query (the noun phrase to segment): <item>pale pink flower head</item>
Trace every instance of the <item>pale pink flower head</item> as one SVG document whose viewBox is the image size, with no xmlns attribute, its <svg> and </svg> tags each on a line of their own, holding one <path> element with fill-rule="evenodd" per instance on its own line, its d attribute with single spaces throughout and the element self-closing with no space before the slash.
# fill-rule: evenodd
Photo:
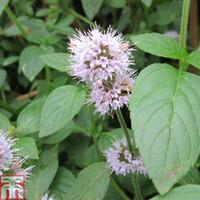
<svg viewBox="0 0 200 200">
<path fill-rule="evenodd" d="M 100 115 L 110 114 L 111 113 L 119 108 L 123 107 L 123 106 L 128 104 L 129 99 L 132 87 L 134 83 L 133 73 L 128 73 L 126 74 L 114 75 L 113 77 L 105 81 L 97 80 L 97 81 L 93 83 L 89 101 L 95 105 L 96 111 L 100 113 Z"/>
<path fill-rule="evenodd" d="M 117 175 L 122 175 L 124 176 L 130 173 L 133 173 L 147 175 L 147 171 L 143 163 L 139 157 L 135 158 L 132 155 L 128 148 L 127 142 L 125 138 L 123 138 L 113 142 L 111 147 L 110 147 L 104 152 L 106 159 L 108 167 Z"/>
<path fill-rule="evenodd" d="M 121 34 L 114 30 L 110 27 L 105 31 L 101 31 L 99 27 L 95 26 L 88 31 L 83 33 L 79 30 L 74 37 L 70 38 L 69 47 L 71 63 L 71 74 L 76 77 L 82 81 L 87 81 L 92 82 L 98 80 L 106 80 L 112 77 L 113 73 L 116 74 L 121 74 L 127 71 L 129 65 L 133 63 L 133 60 L 131 55 L 132 49 L 129 44 L 129 43 L 124 40 Z"/>
<path fill-rule="evenodd" d="M 14 159 L 15 155 L 14 157 L 15 150 L 13 150 L 14 140 L 13 138 L 9 136 L 8 132 L 4 129 L 0 129 L 0 175 L 5 171 L 9 169 L 10 165 L 13 163 Z"/>
</svg>

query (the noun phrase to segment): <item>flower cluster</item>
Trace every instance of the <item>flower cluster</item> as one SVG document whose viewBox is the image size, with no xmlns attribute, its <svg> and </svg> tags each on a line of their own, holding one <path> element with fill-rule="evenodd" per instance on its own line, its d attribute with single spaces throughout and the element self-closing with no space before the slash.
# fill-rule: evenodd
<svg viewBox="0 0 200 200">
<path fill-rule="evenodd" d="M 136 173 L 140 174 L 147 175 L 147 171 L 140 157 L 134 158 L 128 149 L 128 146 L 125 138 L 122 139 L 118 140 L 117 140 L 113 142 L 111 147 L 110 147 L 105 151 L 105 155 L 107 162 L 108 166 L 112 171 L 113 172 L 118 175 L 124 175 L 131 173 Z"/>
<path fill-rule="evenodd" d="M 27 179 L 31 171 L 32 167 L 26 168 L 25 170 L 22 166 L 23 164 L 27 159 L 27 157 L 22 159 L 17 155 L 17 153 L 18 149 L 14 149 L 13 147 L 15 143 L 15 140 L 10 136 L 9 135 L 8 131 L 7 131 L 4 129 L 0 129 L 0 175 L 7 175 L 5 174 L 14 175 L 21 175 L 25 177 L 25 179 Z"/>
<path fill-rule="evenodd" d="M 84 81 L 90 86 L 91 92 L 89 102 L 94 103 L 97 111 L 102 115 L 109 113 L 123 106 L 128 104 L 128 100 L 134 81 L 133 77 L 134 73 L 128 66 L 134 63 L 131 54 L 133 49 L 130 47 L 129 43 L 124 40 L 121 34 L 118 33 L 110 27 L 105 31 L 101 31 L 99 27 L 96 26 L 87 32 L 83 33 L 79 31 L 77 33 L 73 38 L 70 38 L 69 46 L 69 50 L 71 53 L 71 74 L 79 79 L 79 80 Z"/>
</svg>

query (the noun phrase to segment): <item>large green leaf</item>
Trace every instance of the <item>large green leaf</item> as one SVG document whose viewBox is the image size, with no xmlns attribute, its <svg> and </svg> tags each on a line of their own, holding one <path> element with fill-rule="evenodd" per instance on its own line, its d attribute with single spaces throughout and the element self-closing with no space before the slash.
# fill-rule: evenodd
<svg viewBox="0 0 200 200">
<path fill-rule="evenodd" d="M 182 51 L 180 46 L 178 42 L 176 40 L 162 34 L 154 33 L 148 33 L 144 34 L 138 35 L 131 37 L 131 39 L 135 46 L 136 46 L 142 50 L 151 54 L 163 57 L 175 59 L 183 59 L 183 58 L 185 55 L 185 51 Z"/>
<path fill-rule="evenodd" d="M 152 200 L 199 200 L 200 198 L 200 186 L 198 185 L 187 185 L 185 186 L 177 187 L 167 194 L 163 196 L 157 196 L 151 199 Z"/>
<path fill-rule="evenodd" d="M 46 97 L 42 97 L 42 98 L 37 99 L 32 102 L 21 111 L 17 119 L 17 131 L 24 135 L 36 132 L 38 131 L 40 127 L 40 123 L 41 111 L 43 105 L 46 99 Z"/>
<path fill-rule="evenodd" d="M 131 97 L 130 104 L 132 126 L 135 135 L 136 143 L 139 148 L 141 155 L 148 170 L 149 175 L 152 179 L 158 191 L 162 194 L 166 193 L 183 175 L 185 175 L 190 168 L 195 162 L 200 152 L 200 97 L 199 93 L 200 77 L 186 72 L 177 71 L 175 68 L 167 64 L 153 64 L 142 71 L 138 77 Z"/>
<path fill-rule="evenodd" d="M 93 19 L 94 17 L 98 12 L 103 2 L 103 0 L 81 0 L 84 11 L 89 19 Z"/>
<path fill-rule="evenodd" d="M 75 183 L 76 179 L 74 175 L 68 170 L 66 168 L 60 167 L 52 184 L 51 194 L 52 192 L 53 196 L 55 196 L 57 200 L 63 200 L 67 199 L 67 195 L 72 185 Z"/>
<path fill-rule="evenodd" d="M 34 79 L 43 68 L 44 67 L 44 63 L 39 56 L 45 53 L 43 49 L 39 47 L 35 46 L 30 46 L 28 47 L 27 47 L 21 52 L 19 62 L 20 67 L 22 70 L 25 76 L 31 81 Z"/>
<path fill-rule="evenodd" d="M 44 63 L 50 67 L 60 71 L 65 72 L 67 71 L 67 67 L 69 66 L 69 63 L 67 59 L 68 59 L 68 55 L 65 53 L 50 53 L 52 54 L 48 54 L 40 56 L 40 57 Z"/>
<path fill-rule="evenodd" d="M 29 159 L 36 159 L 40 158 L 38 156 L 38 150 L 34 139 L 30 137 L 24 137 L 22 138 L 18 138 L 20 139 L 16 140 L 15 148 L 19 149 L 19 150 L 18 154 L 24 157 L 28 156 Z"/>
<path fill-rule="evenodd" d="M 109 186 L 110 178 L 110 172 L 108 168 L 106 167 L 104 162 L 98 162 L 100 163 L 95 163 L 89 166 L 80 172 L 77 179 L 74 184 L 71 188 L 68 194 L 66 199 L 69 200 L 90 200 L 88 199 L 94 200 L 92 199 L 99 200 L 103 200 L 104 197 L 107 190 Z"/>
<path fill-rule="evenodd" d="M 82 106 L 85 100 L 85 95 L 86 97 L 85 91 L 75 86 L 67 85 L 66 85 L 55 89 L 48 97 L 42 109 L 41 117 L 40 130 L 39 136 L 42 137 L 49 135 L 57 131 L 62 128 L 78 113 Z"/>
<path fill-rule="evenodd" d="M 69 123 L 59 130 L 57 131 L 53 134 L 49 136 L 45 137 L 44 138 L 44 143 L 47 144 L 53 144 L 58 143 L 62 141 L 68 137 L 75 129 L 76 131 L 77 126 L 76 125 L 73 121 L 70 121 Z"/>
<path fill-rule="evenodd" d="M 0 17 L 3 11 L 7 5 L 9 1 L 10 0 L 1 0 L 0 3 Z"/>
<path fill-rule="evenodd" d="M 200 69 L 200 50 L 199 49 L 195 51 L 188 55 L 187 62 L 191 64 L 199 69 Z"/>
<path fill-rule="evenodd" d="M 44 151 L 42 154 L 33 171 L 33 173 L 31 177 L 27 183 L 26 186 L 27 191 L 26 196 L 27 200 L 37 200 L 42 198 L 43 194 L 47 192 L 49 187 L 53 180 L 58 168 L 57 150 L 57 146 L 55 146 L 50 149 Z"/>
</svg>

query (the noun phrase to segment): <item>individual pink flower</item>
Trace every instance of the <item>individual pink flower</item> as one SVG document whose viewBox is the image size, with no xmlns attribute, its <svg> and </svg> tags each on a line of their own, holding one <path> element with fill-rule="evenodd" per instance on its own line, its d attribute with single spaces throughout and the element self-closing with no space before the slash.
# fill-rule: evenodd
<svg viewBox="0 0 200 200">
<path fill-rule="evenodd" d="M 133 173 L 147 175 L 147 171 L 142 161 L 139 157 L 135 158 L 134 159 L 128 148 L 128 146 L 125 138 L 123 138 L 113 142 L 111 147 L 110 147 L 104 152 L 106 159 L 108 167 L 117 175 L 122 175 L 124 176 L 130 173 Z"/>
<path fill-rule="evenodd" d="M 82 81 L 87 81 L 91 82 L 99 80 L 106 80 L 111 77 L 115 74 L 121 74 L 127 71 L 129 66 L 133 61 L 131 54 L 132 50 L 130 47 L 129 43 L 124 40 L 121 34 L 114 30 L 110 27 L 105 31 L 101 31 L 99 27 L 97 25 L 87 32 L 83 32 L 78 31 L 76 35 L 70 39 L 69 46 L 71 65 L 71 74 L 76 77 Z"/>
<path fill-rule="evenodd" d="M 90 96 L 90 100 L 89 101 L 95 105 L 96 111 L 100 113 L 100 115 L 104 115 L 107 113 L 111 113 L 112 111 L 122 107 L 128 104 L 129 99 L 131 90 L 134 83 L 134 79 L 132 73 L 127 73 L 129 74 L 122 74 L 113 76 L 109 79 L 105 81 L 99 80 L 93 83 Z"/>
</svg>

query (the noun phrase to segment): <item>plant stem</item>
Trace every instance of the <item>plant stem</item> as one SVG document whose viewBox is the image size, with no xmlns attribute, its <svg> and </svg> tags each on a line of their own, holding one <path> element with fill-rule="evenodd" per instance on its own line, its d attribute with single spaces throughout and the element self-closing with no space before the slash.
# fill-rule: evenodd
<svg viewBox="0 0 200 200">
<path fill-rule="evenodd" d="M 128 147 L 130 151 L 134 153 L 133 150 L 134 152 L 134 149 L 132 145 L 130 137 L 128 132 L 128 128 L 127 127 L 121 111 L 119 108 L 116 112 L 119 122 L 124 132 L 128 145 Z"/>
<path fill-rule="evenodd" d="M 128 131 L 128 128 L 127 127 L 124 119 L 120 109 L 119 108 L 116 112 L 119 122 L 123 130 L 128 144 L 128 147 L 131 153 L 132 151 L 134 155 L 136 151 L 135 144 L 135 142 L 133 147 L 131 141 Z M 136 174 L 132 174 L 134 175 L 131 175 L 131 178 L 133 186 L 135 193 L 136 199 L 139 200 L 143 200 L 142 194 L 141 194 L 139 182 L 138 177 Z"/>
<path fill-rule="evenodd" d="M 94 26 L 96 24 L 94 23 L 85 17 L 81 15 L 74 10 L 73 9 L 69 9 L 69 12 L 74 16 L 81 20 L 87 24 Z"/>
<path fill-rule="evenodd" d="M 0 101 L 0 107 L 6 110 L 15 115 L 19 114 L 18 113 L 16 110 L 1 100 Z"/>
<path fill-rule="evenodd" d="M 22 34 L 24 38 L 25 37 L 26 39 L 27 34 L 23 27 L 20 23 L 17 18 L 9 7 L 7 6 L 5 9 L 6 12 L 9 17 L 13 23 L 14 24 L 15 24 Z"/>
<path fill-rule="evenodd" d="M 188 20 L 189 16 L 190 4 L 190 0 L 184 0 L 183 3 L 182 14 L 181 21 L 180 36 L 180 44 L 182 48 L 182 49 L 186 49 L 187 34 Z"/>
<path fill-rule="evenodd" d="M 130 200 L 130 199 L 126 194 L 119 186 L 114 179 L 114 178 L 111 177 L 111 184 L 117 192 L 122 199 L 125 200 Z"/>
</svg>

